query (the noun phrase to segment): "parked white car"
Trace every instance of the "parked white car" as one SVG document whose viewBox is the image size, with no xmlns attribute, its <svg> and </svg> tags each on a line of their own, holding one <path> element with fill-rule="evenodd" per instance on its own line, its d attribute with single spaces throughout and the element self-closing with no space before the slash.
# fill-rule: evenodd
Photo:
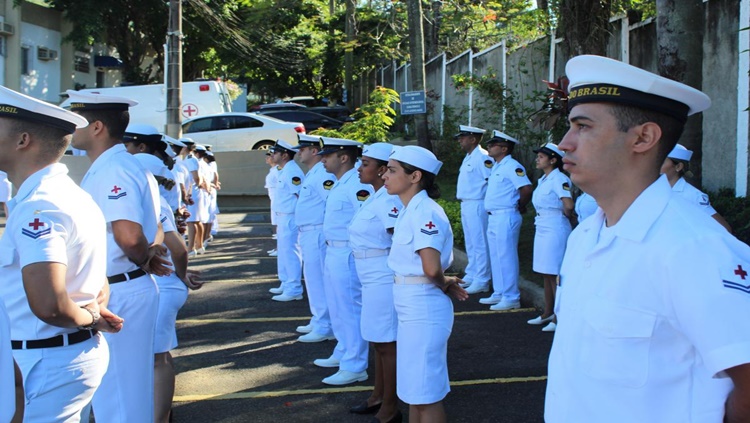
<svg viewBox="0 0 750 423">
<path fill-rule="evenodd" d="M 293 145 L 298 145 L 297 133 L 305 133 L 305 128 L 303 124 L 298 122 L 286 122 L 268 116 L 264 116 L 253 113 L 233 113 L 222 113 L 185 120 L 182 125 L 183 135 L 192 139 L 199 144 L 211 144 L 213 152 L 232 151 L 266 150 L 275 144 L 276 140 L 281 139 Z"/>
</svg>

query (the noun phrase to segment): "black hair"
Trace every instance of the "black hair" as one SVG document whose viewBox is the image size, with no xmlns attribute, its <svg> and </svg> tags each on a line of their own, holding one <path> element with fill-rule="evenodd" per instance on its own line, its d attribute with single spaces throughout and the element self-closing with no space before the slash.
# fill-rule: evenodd
<svg viewBox="0 0 750 423">
<path fill-rule="evenodd" d="M 170 144 L 170 146 L 175 154 L 180 154 L 182 150 L 182 147 L 179 146 L 174 144 Z"/>
<path fill-rule="evenodd" d="M 561 171 L 563 170 L 563 164 L 562 157 L 556 154 L 550 154 L 544 151 L 538 151 L 541 153 L 547 156 L 549 160 L 555 159 L 556 161 L 553 165 L 554 168 Z"/>
<path fill-rule="evenodd" d="M 504 140 L 499 142 L 501 146 L 503 146 L 507 147 L 507 154 L 510 155 L 513 153 L 514 149 L 516 144 L 513 142 Z"/>
<path fill-rule="evenodd" d="M 337 158 L 338 157 L 342 157 L 340 156 L 345 155 L 349 157 L 351 163 L 354 164 L 356 163 L 358 156 L 357 151 L 356 151 L 352 149 L 342 149 L 344 150 L 340 150 L 336 151 Z"/>
<path fill-rule="evenodd" d="M 209 163 L 216 161 L 215 156 L 211 155 L 207 155 L 203 158 Z"/>
<path fill-rule="evenodd" d="M 689 170 L 689 163 L 688 161 L 680 160 L 672 158 L 667 158 L 672 161 L 673 165 L 676 166 L 679 164 L 683 165 L 682 169 L 678 171 L 678 175 L 682 177 L 686 175 L 686 174 Z"/>
<path fill-rule="evenodd" d="M 153 142 L 145 142 L 127 141 L 132 143 L 137 146 L 141 144 L 145 146 L 146 150 L 145 152 L 155 156 L 162 160 L 162 161 L 169 170 L 172 170 L 174 166 L 174 161 L 166 152 L 167 145 L 162 142 L 151 143 Z"/>
<path fill-rule="evenodd" d="M 435 183 L 436 175 L 433 174 L 424 170 L 398 160 L 397 160 L 404 170 L 406 174 L 411 174 L 418 170 L 421 172 L 422 176 L 420 183 L 420 187 L 425 190 L 428 196 L 433 199 L 437 199 L 441 197 L 439 186 Z"/>
<path fill-rule="evenodd" d="M 665 159 L 673 149 L 677 143 L 684 129 L 684 123 L 673 117 L 665 114 L 650 110 L 627 105 L 613 104 L 609 104 L 611 112 L 617 121 L 618 129 L 622 132 L 626 132 L 633 127 L 648 122 L 652 122 L 656 124 L 661 128 L 662 134 L 658 149 L 659 164 L 663 163 Z"/>
<path fill-rule="evenodd" d="M 45 161 L 56 161 L 63 155 L 72 137 L 68 132 L 62 129 L 34 121 L 11 118 L 5 118 L 12 122 L 11 131 L 19 134 L 25 132 L 30 134 L 41 142 L 41 147 L 42 159 Z"/>
<path fill-rule="evenodd" d="M 130 120 L 130 116 L 127 110 L 120 111 L 110 110 L 85 110 L 78 113 L 90 122 L 101 121 L 107 129 L 110 135 L 113 139 L 122 140 L 125 132 Z"/>
</svg>

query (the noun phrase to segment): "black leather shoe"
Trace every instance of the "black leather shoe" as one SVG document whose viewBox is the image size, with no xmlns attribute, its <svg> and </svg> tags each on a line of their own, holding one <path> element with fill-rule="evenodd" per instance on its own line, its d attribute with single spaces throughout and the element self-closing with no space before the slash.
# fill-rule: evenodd
<svg viewBox="0 0 750 423">
<path fill-rule="evenodd" d="M 362 403 L 349 409 L 350 413 L 357 414 L 372 414 L 377 412 L 380 408 L 382 403 L 378 403 L 369 407 L 367 401 L 363 401 Z"/>
<path fill-rule="evenodd" d="M 370 423 L 401 423 L 403 419 L 403 415 L 399 409 L 396 414 L 389 420 L 387 422 L 383 422 L 376 417 L 373 418 Z"/>
</svg>

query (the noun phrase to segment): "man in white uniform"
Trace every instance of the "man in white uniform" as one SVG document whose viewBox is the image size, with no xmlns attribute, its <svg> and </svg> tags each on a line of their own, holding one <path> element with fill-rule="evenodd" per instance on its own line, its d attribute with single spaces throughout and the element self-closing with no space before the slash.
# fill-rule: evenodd
<svg viewBox="0 0 750 423">
<path fill-rule="evenodd" d="M 128 107 L 136 103 L 128 99 L 69 91 L 71 110 L 88 119 L 90 125 L 76 130 L 72 142 L 75 147 L 86 151 L 92 163 L 81 184 L 102 210 L 107 226 L 107 278 L 111 287 L 110 309 L 125 319 L 126 327 L 116 336 L 105 336 L 110 346 L 110 365 L 92 402 L 97 419 L 109 422 L 144 422 L 153 419 L 153 370 L 154 366 L 153 341 L 158 299 L 156 283 L 150 273 L 167 276 L 171 271 L 168 262 L 161 257 L 167 251 L 161 244 L 163 236 L 159 222 L 159 191 L 154 177 L 125 149 L 122 140 L 129 121 Z"/>
<path fill-rule="evenodd" d="M 326 171 L 336 176 L 337 180 L 331 189 L 326 202 L 323 230 L 327 245 L 325 263 L 326 296 L 334 334 L 339 343 L 330 358 L 315 360 L 315 364 L 322 367 L 339 367 L 339 372 L 322 380 L 324 384 L 343 385 L 366 380 L 368 376 L 366 371 L 368 363 L 368 343 L 362 338 L 360 328 L 361 306 L 361 285 L 356 272 L 352 250 L 349 241 L 348 227 L 356 211 L 373 191 L 372 186 L 360 183 L 355 166 L 356 159 L 361 155 L 362 144 L 352 140 L 322 137 L 324 145 L 320 153 Z"/>
<path fill-rule="evenodd" d="M 277 227 L 277 245 L 278 253 L 277 268 L 282 290 L 280 294 L 273 296 L 271 300 L 283 302 L 302 300 L 303 289 L 301 284 L 302 268 L 302 258 L 299 240 L 299 232 L 295 220 L 295 213 L 301 185 L 304 179 L 304 174 L 294 159 L 296 152 L 290 144 L 282 140 L 278 140 L 273 148 L 273 158 L 279 168 L 277 183 L 272 212 L 275 214 Z"/>
<path fill-rule="evenodd" d="M 4 152 L 0 159 L 0 167 L 20 190 L 9 203 L 10 215 L 0 243 L 0 295 L 10 318 L 13 355 L 22 373 L 26 400 L 24 418 L 25 422 L 78 421 L 102 379 L 109 359 L 107 344 L 97 331 L 118 332 L 122 326 L 122 320 L 98 304 L 97 297 L 108 292 L 106 280 L 106 244 L 104 219 L 100 211 L 89 195 L 79 188 L 67 175 L 67 166 L 58 163 L 75 129 L 86 126 L 88 122 L 80 116 L 0 86 L 0 143 Z"/>
<path fill-rule="evenodd" d="M 300 133 L 298 146 L 294 147 L 299 153 L 300 162 L 308 167 L 308 171 L 300 188 L 298 201 L 296 205 L 295 222 L 299 229 L 299 240 L 303 258 L 305 282 L 311 312 L 313 317 L 308 325 L 298 327 L 297 331 L 304 334 L 297 339 L 301 342 L 318 342 L 334 338 L 326 298 L 325 282 L 323 274 L 326 246 L 323 231 L 323 224 L 326 200 L 329 192 L 335 182 L 335 176 L 327 172 L 321 162 L 322 157 L 316 154 L 321 150 L 321 138 Z"/>
<path fill-rule="evenodd" d="M 458 134 L 454 136 L 458 141 L 462 149 L 466 154 L 462 162 L 459 172 L 456 190 L 456 197 L 461 203 L 461 218 L 468 261 L 463 279 L 466 284 L 468 293 L 472 294 L 488 291 L 491 276 L 487 238 L 488 216 L 484 207 L 484 200 L 489 176 L 494 163 L 485 150 L 479 145 L 485 130 L 469 126 L 460 125 Z"/>
<path fill-rule="evenodd" d="M 550 357 L 545 412 L 546 422 L 750 422 L 750 249 L 727 232 L 709 216 L 674 195 L 665 176 L 659 176 L 660 166 L 679 138 L 689 116 L 710 107 L 710 99 L 700 91 L 615 60 L 597 56 L 579 56 L 569 60 L 565 71 L 570 80 L 569 115 L 570 129 L 558 147 L 565 152 L 564 165 L 574 183 L 595 198 L 600 208 L 571 233 L 562 266 L 556 306 L 558 325 Z"/>
<path fill-rule="evenodd" d="M 489 216 L 488 225 L 488 241 L 491 261 L 493 293 L 490 297 L 479 299 L 481 304 L 491 304 L 490 310 L 505 310 L 520 308 L 520 292 L 518 286 L 519 271 L 518 248 L 522 219 L 521 214 L 526 212 L 526 206 L 531 198 L 533 190 L 524 167 L 511 156 L 513 150 L 520 141 L 502 132 L 495 130 L 492 137 L 487 143 L 489 154 L 495 162 L 488 180 L 488 186 L 484 202 L 484 206 Z"/>
</svg>

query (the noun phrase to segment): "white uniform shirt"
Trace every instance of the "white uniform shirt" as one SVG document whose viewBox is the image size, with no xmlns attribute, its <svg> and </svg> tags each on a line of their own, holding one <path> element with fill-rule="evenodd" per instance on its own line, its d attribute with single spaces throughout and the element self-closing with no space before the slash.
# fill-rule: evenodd
<svg viewBox="0 0 750 423">
<path fill-rule="evenodd" d="M 578 221 L 581 222 L 587 218 L 595 213 L 598 208 L 596 201 L 592 196 L 584 192 L 582 192 L 580 196 L 576 199 L 575 206 L 575 212 L 578 217 Z"/>
<path fill-rule="evenodd" d="M 553 169 L 548 175 L 543 176 L 539 179 L 537 188 L 533 191 L 532 198 L 532 203 L 537 212 L 544 211 L 563 211 L 563 205 L 562 198 L 571 198 L 571 183 L 569 178 L 557 169 Z"/>
<path fill-rule="evenodd" d="M 15 391 L 14 364 L 11 346 L 10 323 L 3 301 L 0 301 L 0 421 L 5 422 L 10 422 L 15 413 Z"/>
<path fill-rule="evenodd" d="M 318 225 L 323 224 L 325 209 L 325 205 L 328 195 L 336 180 L 335 175 L 326 172 L 322 162 L 318 162 L 306 174 L 299 191 L 299 197 L 296 205 L 295 222 L 298 227 L 309 225 Z"/>
<path fill-rule="evenodd" d="M 453 235 L 449 220 L 443 209 L 422 190 L 413 197 L 407 206 L 402 209 L 395 226 L 391 251 L 388 258 L 388 266 L 396 274 L 402 276 L 424 276 L 422 261 L 417 251 L 426 248 L 432 248 L 440 252 L 442 270 L 448 269 L 453 260 Z"/>
<path fill-rule="evenodd" d="M 0 202 L 7 202 L 11 198 L 12 194 L 12 185 L 7 178 L 7 174 L 0 170 Z"/>
<path fill-rule="evenodd" d="M 391 247 L 392 237 L 386 230 L 394 227 L 399 211 L 403 207 L 398 196 L 388 194 L 386 189 L 382 187 L 367 199 L 356 212 L 348 228 L 350 245 L 352 250 L 387 249 Z"/>
<path fill-rule="evenodd" d="M 277 186 L 278 182 L 278 173 L 279 171 L 278 166 L 274 166 L 276 165 L 270 167 L 268 174 L 266 176 L 264 188 L 268 189 L 268 194 L 271 201 L 273 203 L 275 196 Z"/>
<path fill-rule="evenodd" d="M 171 232 L 177 232 L 176 221 L 175 223 L 174 215 L 169 205 L 167 200 L 162 196 L 160 199 L 160 213 L 159 220 L 162 225 L 163 231 L 165 234 Z M 171 254 L 170 250 L 167 248 L 166 254 L 163 258 L 172 263 Z M 168 268 L 174 270 L 174 265 L 168 266 Z"/>
<path fill-rule="evenodd" d="M 139 268 L 125 254 L 115 241 L 111 223 L 120 220 L 126 220 L 140 224 L 143 232 L 149 244 L 153 243 L 158 229 L 159 209 L 159 190 L 152 174 L 141 166 L 137 159 L 127 152 L 123 144 L 117 144 L 101 154 L 92 164 L 82 181 L 81 187 L 88 192 L 103 212 L 107 225 L 107 277 L 135 270 Z"/>
<path fill-rule="evenodd" d="M 198 188 L 195 184 L 195 180 L 192 173 L 193 171 L 198 172 L 198 175 L 200 175 L 200 165 L 198 159 L 191 155 L 188 155 L 182 162 L 183 165 L 187 172 L 187 179 L 186 190 L 193 195 L 197 195 Z"/>
<path fill-rule="evenodd" d="M 465 156 L 459 170 L 456 191 L 457 189 L 456 198 L 459 200 L 484 200 L 487 188 L 487 181 L 495 161 L 488 156 L 486 151 L 481 146 L 477 146 L 473 151 Z"/>
<path fill-rule="evenodd" d="M 357 170 L 353 168 L 348 171 L 342 176 L 340 180 L 336 181 L 329 193 L 326 205 L 323 227 L 325 239 L 329 241 L 348 241 L 349 237 L 348 231 L 348 227 L 357 209 L 359 209 L 364 201 L 368 199 L 373 192 L 372 186 L 368 184 L 363 184 L 359 182 Z"/>
<path fill-rule="evenodd" d="M 300 188 L 305 177 L 303 172 L 294 160 L 289 160 L 278 173 L 277 187 L 273 204 L 274 212 L 288 214 L 295 213 L 296 206 L 299 194 Z"/>
<path fill-rule="evenodd" d="M 0 245 L 0 296 L 4 301 L 10 319 L 12 340 L 29 340 L 44 339 L 62 334 L 76 332 L 76 328 L 63 328 L 47 324 L 36 317 L 31 310 L 25 293 L 21 270 L 27 265 L 43 262 L 61 263 L 67 266 L 66 275 L 66 289 L 71 299 L 79 305 L 84 305 L 94 301 L 106 281 L 106 251 L 105 222 L 101 212 L 89 195 L 76 185 L 67 175 L 68 169 L 64 164 L 53 164 L 36 172 L 24 181 L 17 194 L 8 204 L 11 211 Z"/>
<path fill-rule="evenodd" d="M 484 203 L 485 209 L 489 211 L 517 208 L 520 197 L 519 189 L 524 186 L 531 184 L 526 174 L 525 168 L 518 162 L 510 156 L 506 156 L 500 162 L 495 164 L 489 177 Z"/>
<path fill-rule="evenodd" d="M 689 183 L 683 178 L 681 177 L 672 188 L 672 191 L 689 201 L 691 203 L 696 205 L 700 208 L 711 217 L 718 212 L 711 206 L 708 195 L 702 192 Z"/>
<path fill-rule="evenodd" d="M 666 177 L 662 176 L 638 197 L 614 227 L 606 228 L 602 209 L 580 224 L 570 236 L 561 271 L 555 311 L 558 323 L 550 356 L 545 415 L 546 422 L 720 422 L 724 413 L 724 401 L 733 384 L 722 370 L 750 361 L 750 248 L 733 237 L 712 219 L 673 195 Z"/>
</svg>

